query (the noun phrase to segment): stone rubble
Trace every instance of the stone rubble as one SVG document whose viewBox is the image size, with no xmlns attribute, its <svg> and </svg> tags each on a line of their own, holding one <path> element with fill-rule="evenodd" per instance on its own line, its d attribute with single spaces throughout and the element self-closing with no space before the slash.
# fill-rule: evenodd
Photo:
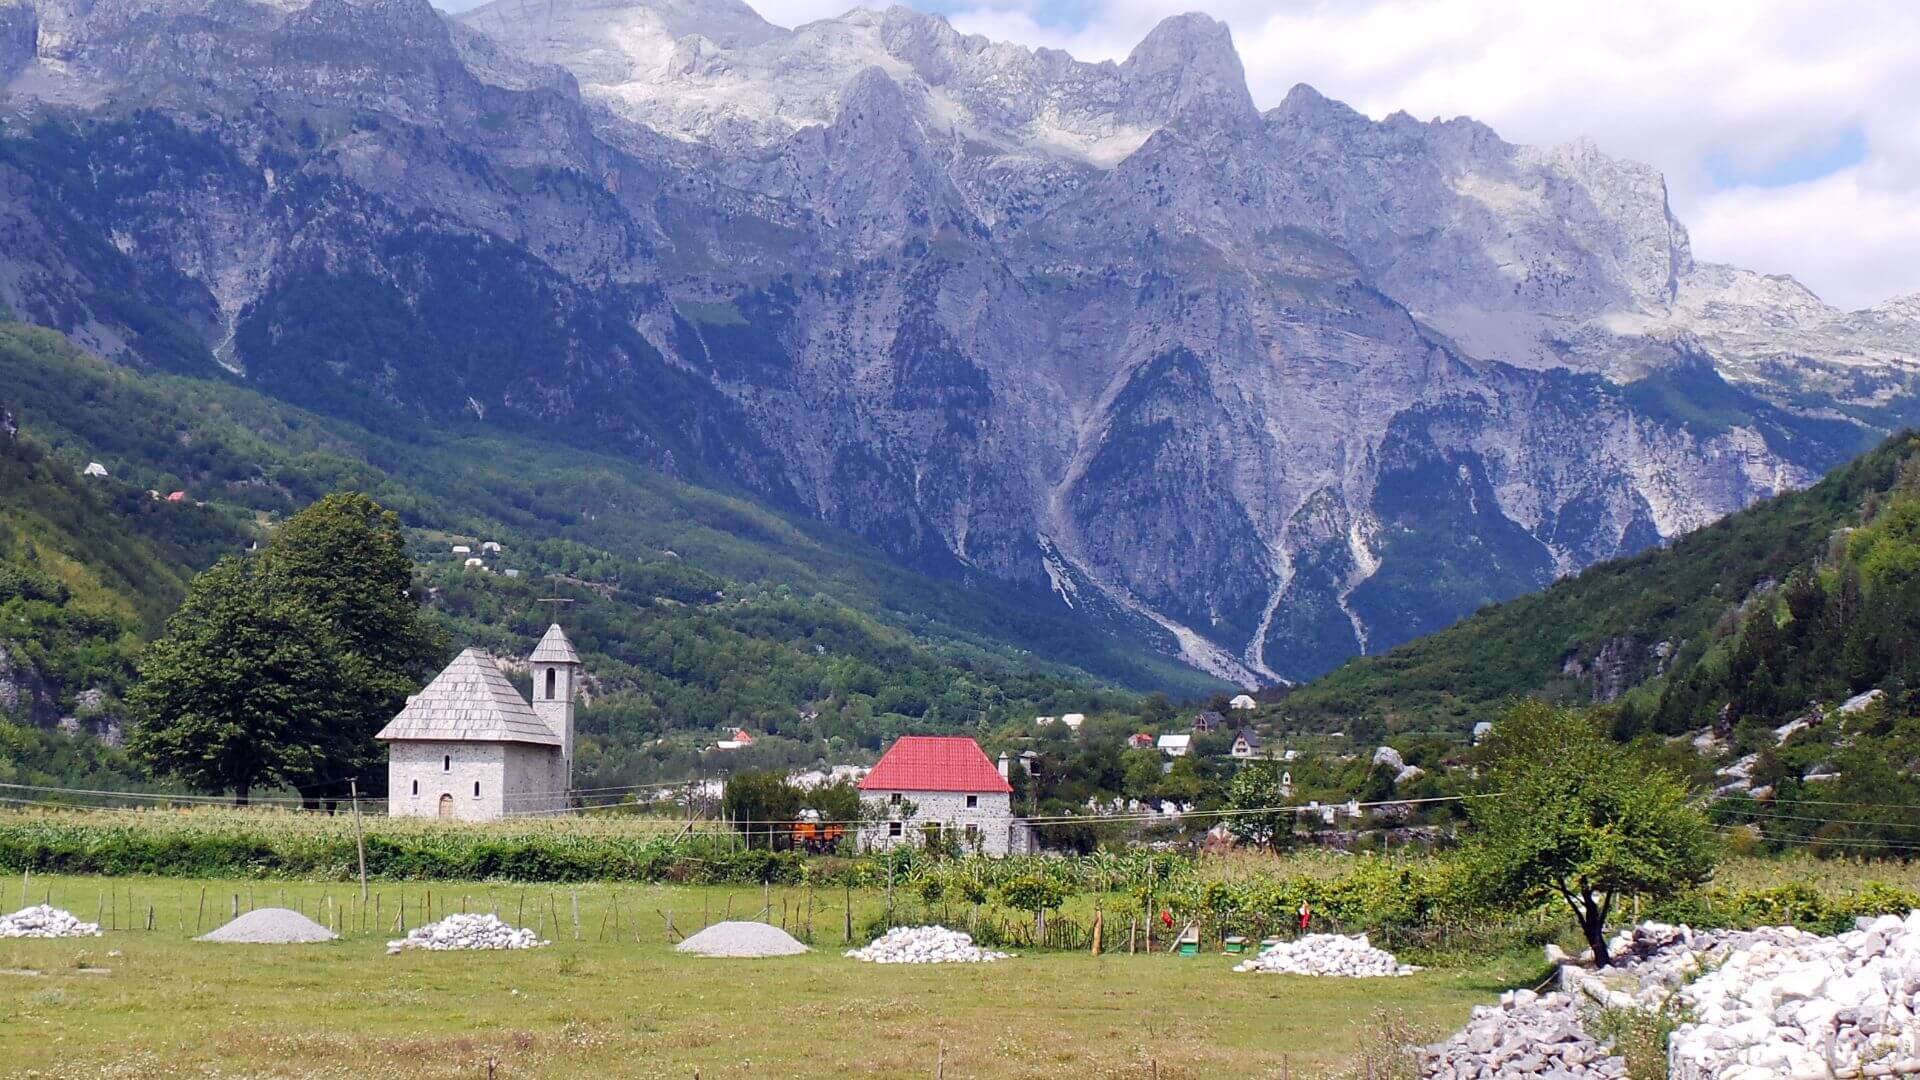
<svg viewBox="0 0 1920 1080">
<path fill-rule="evenodd" d="M 893 964 L 980 963 L 1011 959 L 1011 954 L 977 947 L 969 934 L 936 925 L 919 927 L 894 927 L 866 947 L 847 951 L 846 956 L 867 962 Z"/>
<path fill-rule="evenodd" d="M 1671 1009 L 1688 1020 L 1674 1031 L 1667 1049 L 1672 1080 L 1858 1080 L 1875 1077 L 1920 1076 L 1920 912 L 1860 920 L 1853 931 L 1830 938 L 1784 926 L 1744 931 L 1697 931 L 1688 927 L 1646 922 L 1609 942 L 1615 965 L 1597 973 L 1548 953 L 1561 962 L 1559 992 L 1539 995 L 1523 990 L 1504 995 L 1499 1006 L 1477 1008 L 1467 1028 L 1426 1051 L 1427 1076 L 1450 1080 L 1503 1077 L 1622 1078 L 1625 1063 L 1583 1029 L 1583 1020 L 1601 1008 Z"/>
<path fill-rule="evenodd" d="M 1406 976 L 1422 969 L 1400 963 L 1392 953 L 1372 947 L 1366 934 L 1351 936 L 1328 934 L 1311 934 L 1294 941 L 1276 943 L 1257 955 L 1235 966 L 1234 971 L 1362 978 Z"/>
<path fill-rule="evenodd" d="M 1567 993 L 1536 994 L 1528 990 L 1515 990 L 1503 995 L 1498 1005 L 1476 1007 L 1467 1026 L 1445 1042 L 1426 1050 L 1423 1075 L 1434 1080 L 1481 1080 L 1521 1076 L 1623 1080 L 1628 1076 L 1626 1061 L 1584 1030 L 1575 998 Z"/>
<path fill-rule="evenodd" d="M 64 938 L 102 936 L 98 924 L 83 922 L 67 911 L 42 904 L 24 908 L 0 919 L 0 939 L 13 938 Z"/>
<path fill-rule="evenodd" d="M 535 930 L 514 927 L 492 914 L 463 914 L 450 915 L 438 921 L 415 928 L 405 938 L 387 942 L 387 952 L 393 954 L 408 949 L 422 949 L 434 951 L 524 949 L 544 946 L 551 943 L 539 938 Z"/>
<path fill-rule="evenodd" d="M 1920 911 L 1901 917 L 1890 915 L 1857 921 L 1856 930 L 1830 938 L 1788 929 L 1769 929 L 1726 955 L 1725 960 L 1679 992 L 1679 1000 L 1692 1020 L 1676 1030 L 1669 1044 L 1670 1075 L 1678 1080 L 1759 1080 L 1763 1078 L 1920 1076 Z"/>
</svg>

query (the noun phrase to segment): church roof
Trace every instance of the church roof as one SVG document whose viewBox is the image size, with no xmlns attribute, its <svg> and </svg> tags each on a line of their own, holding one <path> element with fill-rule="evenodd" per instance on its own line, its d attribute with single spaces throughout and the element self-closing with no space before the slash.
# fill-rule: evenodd
<svg viewBox="0 0 1920 1080">
<path fill-rule="evenodd" d="M 380 740 L 515 742 L 560 747 L 562 739 L 545 724 L 502 673 L 490 654 L 475 648 L 465 649 L 418 694 L 410 697 L 404 709 L 375 736 Z"/>
<path fill-rule="evenodd" d="M 560 626 L 556 623 L 551 625 L 530 656 L 528 661 L 536 664 L 543 663 L 562 663 L 581 664 L 580 658 Z"/>
</svg>

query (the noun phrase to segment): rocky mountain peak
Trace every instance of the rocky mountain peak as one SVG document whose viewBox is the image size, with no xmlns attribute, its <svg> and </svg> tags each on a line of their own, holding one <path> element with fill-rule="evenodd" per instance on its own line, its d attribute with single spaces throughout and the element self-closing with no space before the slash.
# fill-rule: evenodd
<svg viewBox="0 0 1920 1080">
<path fill-rule="evenodd" d="M 424 46 L 432 47 L 432 55 L 439 55 L 451 46 L 451 31 L 447 22 L 428 0 L 315 0 L 289 17 L 287 26 L 294 31 L 353 39 L 357 42 L 402 52 Z M 415 53 L 409 58 L 416 62 L 426 59 L 427 55 Z"/>
<path fill-rule="evenodd" d="M 1135 84 L 1149 110 L 1171 118 L 1209 118 L 1228 124 L 1254 116 L 1255 111 L 1239 57 L 1227 25 L 1197 12 L 1165 18 L 1139 43 L 1120 67 Z"/>
<path fill-rule="evenodd" d="M 961 34 L 936 14 L 864 9 L 783 31 L 734 0 L 496 0 L 449 25 L 421 0 L 317 0 L 298 12 L 234 0 L 37 0 L 38 29 L 0 5 L 0 65 L 15 63 L 33 37 L 72 117 L 58 152 L 9 155 L 23 179 L 0 205 L 0 303 L 110 352 L 145 348 L 108 294 L 169 311 L 271 391 L 328 408 L 339 384 L 366 387 L 422 414 L 531 418 L 592 433 L 668 469 L 685 462 L 865 537 L 913 568 L 1028 586 L 1086 618 L 1231 678 L 1307 677 L 1593 562 L 1653 545 L 1812 477 L 1858 447 L 1862 416 L 1899 415 L 1920 385 L 1920 297 L 1843 315 L 1791 283 L 1691 261 L 1658 172 L 1584 145 L 1517 147 L 1475 121 L 1369 117 L 1301 85 L 1259 122 L 1227 27 L 1200 14 L 1167 19 L 1117 65 Z M 342 351 L 337 329 L 371 317 L 414 331 Z"/>
</svg>

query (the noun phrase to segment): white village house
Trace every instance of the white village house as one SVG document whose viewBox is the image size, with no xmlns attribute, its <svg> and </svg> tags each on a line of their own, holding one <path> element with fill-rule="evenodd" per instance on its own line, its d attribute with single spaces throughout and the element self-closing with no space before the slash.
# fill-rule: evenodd
<svg viewBox="0 0 1920 1080">
<path fill-rule="evenodd" d="M 558 624 L 551 626 L 528 659 L 534 678 L 534 702 L 528 703 L 505 677 L 495 659 L 483 650 L 466 648 L 375 736 L 389 745 L 389 814 L 393 816 L 485 820 L 566 809 L 568 805 L 574 737 L 574 698 L 580 682 L 582 662 Z"/>
<path fill-rule="evenodd" d="M 1258 703 L 1252 696 L 1242 693 L 1232 698 L 1228 704 L 1231 709 L 1239 711 L 1245 711 L 1257 709 Z"/>
<path fill-rule="evenodd" d="M 884 849 L 902 843 L 919 843 L 929 825 L 957 840 L 963 850 L 992 855 L 1020 854 L 1033 850 L 1032 827 L 1013 814 L 1005 757 L 997 769 L 973 738 L 946 736 L 905 736 L 895 742 L 858 785 L 865 806 L 884 812 L 884 820 L 861 824 L 857 841 L 862 850 Z M 907 803 L 912 805 L 912 817 L 906 817 Z"/>
</svg>

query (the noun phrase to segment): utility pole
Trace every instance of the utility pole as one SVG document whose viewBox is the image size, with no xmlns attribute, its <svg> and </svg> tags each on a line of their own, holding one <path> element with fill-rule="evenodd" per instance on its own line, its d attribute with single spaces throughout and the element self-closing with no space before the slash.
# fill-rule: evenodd
<svg viewBox="0 0 1920 1080">
<path fill-rule="evenodd" d="M 357 792 L 357 777 L 349 779 L 351 798 L 355 828 L 361 898 L 363 906 L 367 900 L 368 890 L 364 843 Z"/>
</svg>

